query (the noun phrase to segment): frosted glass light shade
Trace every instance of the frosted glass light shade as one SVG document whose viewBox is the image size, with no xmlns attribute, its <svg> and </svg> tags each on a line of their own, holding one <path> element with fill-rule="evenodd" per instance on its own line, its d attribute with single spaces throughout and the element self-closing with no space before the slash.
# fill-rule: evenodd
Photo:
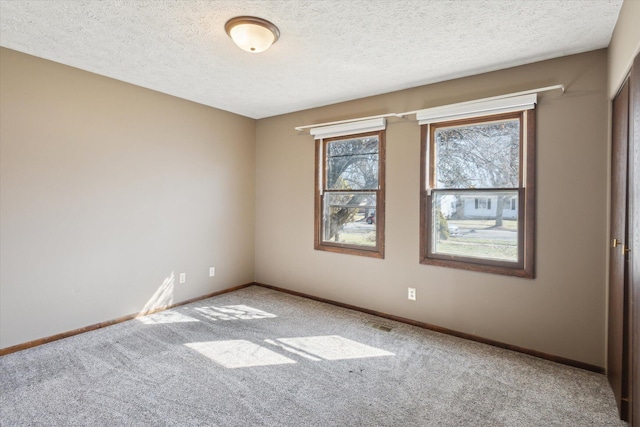
<svg viewBox="0 0 640 427">
<path fill-rule="evenodd" d="M 255 53 L 263 52 L 279 39 L 279 30 L 275 25 L 263 19 L 254 17 L 243 16 L 230 19 L 225 25 L 225 30 L 235 43 L 242 49 L 248 52 Z"/>
</svg>

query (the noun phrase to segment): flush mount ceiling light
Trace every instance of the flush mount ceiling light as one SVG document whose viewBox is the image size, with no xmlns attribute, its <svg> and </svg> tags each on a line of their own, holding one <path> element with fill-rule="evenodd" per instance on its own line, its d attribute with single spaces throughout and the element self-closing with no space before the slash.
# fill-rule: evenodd
<svg viewBox="0 0 640 427">
<path fill-rule="evenodd" d="M 248 16 L 234 17 L 225 23 L 225 30 L 238 47 L 248 52 L 255 53 L 263 52 L 278 40 L 280 33 L 277 27 L 270 22 L 261 18 Z"/>
</svg>

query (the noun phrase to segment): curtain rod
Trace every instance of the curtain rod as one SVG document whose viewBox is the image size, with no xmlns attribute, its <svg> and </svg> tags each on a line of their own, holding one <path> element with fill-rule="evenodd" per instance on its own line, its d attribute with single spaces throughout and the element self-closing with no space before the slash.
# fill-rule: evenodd
<svg viewBox="0 0 640 427">
<path fill-rule="evenodd" d="M 400 113 L 390 113 L 372 116 L 356 118 L 310 125 L 300 126 L 293 128 L 297 131 L 303 131 L 311 128 L 348 123 L 372 119 L 391 117 L 400 117 L 400 118 L 417 113 L 425 109 L 421 109 Z M 563 84 L 556 85 L 533 89 L 512 93 L 500 95 L 479 99 L 461 102 L 447 105 L 464 105 L 487 101 L 512 97 L 555 90 L 561 90 L 564 95 L 565 89 Z M 436 107 L 428 107 L 432 109 Z"/>
</svg>

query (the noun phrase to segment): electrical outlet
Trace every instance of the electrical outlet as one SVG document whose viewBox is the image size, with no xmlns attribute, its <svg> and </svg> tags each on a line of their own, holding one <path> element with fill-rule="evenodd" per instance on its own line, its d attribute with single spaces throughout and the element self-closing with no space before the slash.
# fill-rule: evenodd
<svg viewBox="0 0 640 427">
<path fill-rule="evenodd" d="M 186 283 L 186 273 L 180 273 L 179 279 L 179 283 L 182 284 Z"/>
<path fill-rule="evenodd" d="M 215 267 L 210 267 L 209 272 L 209 277 L 214 277 L 215 275 Z"/>
<path fill-rule="evenodd" d="M 408 288 L 408 300 L 416 301 L 416 289 L 414 288 Z"/>
</svg>

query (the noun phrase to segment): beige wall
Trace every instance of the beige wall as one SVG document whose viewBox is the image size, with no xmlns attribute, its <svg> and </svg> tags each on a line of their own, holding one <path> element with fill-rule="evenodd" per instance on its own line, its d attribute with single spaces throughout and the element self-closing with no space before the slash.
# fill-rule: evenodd
<svg viewBox="0 0 640 427">
<path fill-rule="evenodd" d="M 2 348 L 141 311 L 147 305 L 177 302 L 254 280 L 255 121 L 6 49 L 0 49 L 0 348 Z M 187 272 L 187 284 L 178 284 L 177 274 Z M 216 277 L 208 278 L 209 266 L 216 266 Z"/>
<path fill-rule="evenodd" d="M 633 59 L 640 51 L 640 0 L 625 0 L 622 6 L 612 37 L 608 50 L 609 80 L 608 84 L 609 96 L 612 99 L 615 95 L 622 84 L 631 67 Z"/>
<path fill-rule="evenodd" d="M 257 123 L 256 160 L 256 280 L 262 282 L 366 308 L 400 316 L 604 367 L 607 162 L 607 51 L 600 50 L 529 65 L 261 120 Z M 567 93 L 552 92 L 540 94 L 537 112 L 537 204 L 537 279 L 529 280 L 418 264 L 419 194 L 419 126 L 412 120 L 390 123 L 387 129 L 387 188 L 386 259 L 380 260 L 313 250 L 314 145 L 312 137 L 293 131 L 295 126 L 394 112 L 400 112 L 540 87 L 564 83 Z M 407 287 L 417 287 L 417 302 L 411 302 L 406 299 Z"/>
</svg>

